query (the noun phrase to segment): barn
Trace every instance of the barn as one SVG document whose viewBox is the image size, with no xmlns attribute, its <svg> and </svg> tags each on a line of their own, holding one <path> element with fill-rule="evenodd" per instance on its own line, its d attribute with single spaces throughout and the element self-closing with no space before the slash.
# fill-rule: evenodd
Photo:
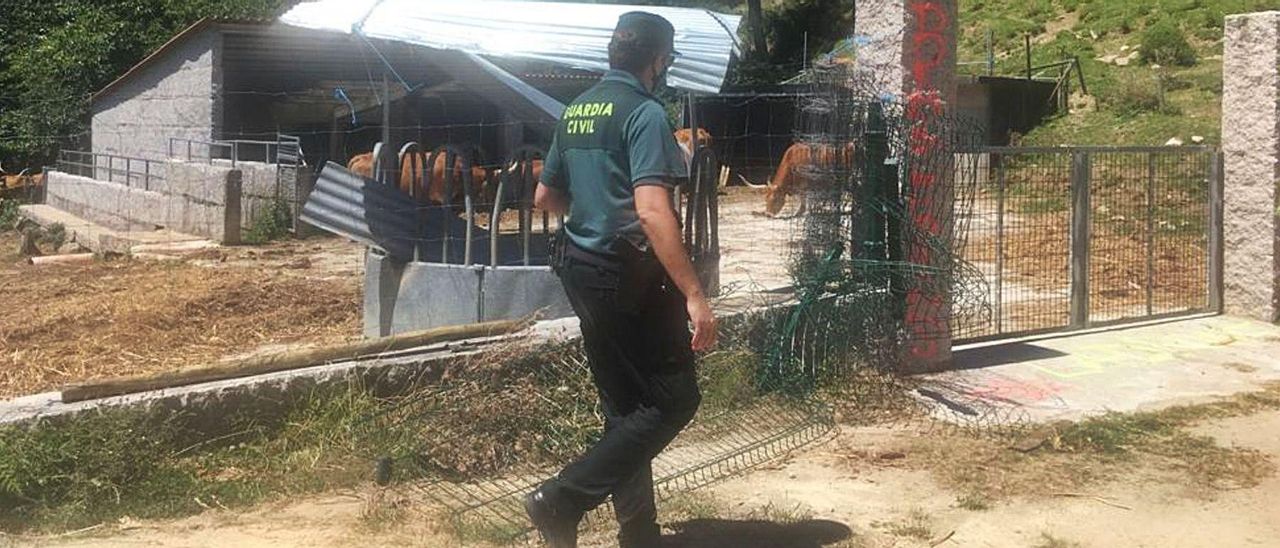
<svg viewBox="0 0 1280 548">
<path fill-rule="evenodd" d="M 293 27 L 276 23 L 203 21 L 181 33 L 92 98 L 92 151 L 97 154 L 152 159 L 224 156 L 229 152 L 210 143 L 242 142 L 241 159 L 266 160 L 264 147 L 252 147 L 247 143 L 274 142 L 279 134 L 296 135 L 311 163 L 345 159 L 355 153 L 369 150 L 387 126 L 392 141 L 469 142 L 500 157 L 521 144 L 543 140 L 555 119 L 461 53 L 427 49 L 394 41 L 365 40 L 349 35 Z"/>
</svg>

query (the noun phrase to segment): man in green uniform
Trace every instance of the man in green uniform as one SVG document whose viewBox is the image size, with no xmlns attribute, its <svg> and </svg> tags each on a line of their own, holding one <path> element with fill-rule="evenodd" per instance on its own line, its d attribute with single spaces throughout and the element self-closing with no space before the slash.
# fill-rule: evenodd
<svg viewBox="0 0 1280 548">
<path fill-rule="evenodd" d="M 555 548 L 576 546 L 577 527 L 582 515 L 611 496 L 620 526 L 619 541 L 624 548 L 656 546 L 660 540 L 650 463 L 693 417 L 700 402 L 693 353 L 713 346 L 716 340 L 716 321 L 684 246 L 671 194 L 678 180 L 687 177 L 687 168 L 661 104 L 651 93 L 663 84 L 675 57 L 673 25 L 658 15 L 631 11 L 620 18 L 609 47 L 610 70 L 601 81 L 568 106 L 557 129 L 534 200 L 541 210 L 567 214 L 564 251 L 554 262 L 571 304 L 580 321 L 584 344 L 606 418 L 605 434 L 591 449 L 525 498 L 526 511 L 545 540 Z"/>
</svg>

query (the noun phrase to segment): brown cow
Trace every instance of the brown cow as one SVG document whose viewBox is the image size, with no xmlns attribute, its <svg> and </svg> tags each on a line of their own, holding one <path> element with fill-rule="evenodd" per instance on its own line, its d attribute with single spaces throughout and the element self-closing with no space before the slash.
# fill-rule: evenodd
<svg viewBox="0 0 1280 548">
<path fill-rule="evenodd" d="M 795 216 L 803 215 L 807 206 L 807 200 L 805 194 L 807 180 L 796 171 L 798 167 L 808 164 L 821 164 L 830 165 L 839 163 L 847 166 L 853 161 L 854 143 L 846 143 L 837 156 L 837 148 L 830 145 L 815 146 L 804 143 L 794 143 L 786 151 L 766 189 L 765 196 L 765 213 L 770 216 L 776 216 L 784 206 L 788 195 L 798 193 L 801 197 L 801 205 Z"/>
<path fill-rule="evenodd" d="M 0 167 L 0 198 L 12 196 L 19 196 L 25 192 L 31 192 L 35 189 L 43 185 L 45 176 L 43 173 L 29 174 L 26 169 L 15 175 L 8 174 L 4 172 L 2 167 Z"/>
<path fill-rule="evenodd" d="M 410 153 L 402 157 L 398 188 L 406 194 L 418 196 L 418 201 L 423 204 L 444 204 L 445 153 L 438 154 L 430 175 L 432 183 L 425 197 L 421 196 L 421 190 L 414 191 L 415 187 L 421 187 L 422 167 L 430 158 L 430 153 Z M 471 169 L 471 183 L 482 203 L 491 203 L 496 196 L 497 187 L 489 184 L 489 176 L 493 169 L 473 165 Z M 348 171 L 373 179 L 373 152 L 358 154 L 347 163 Z M 456 158 L 453 176 L 453 185 L 449 203 L 458 204 L 463 201 L 462 159 Z M 542 160 L 533 160 L 532 164 L 534 181 L 538 180 L 541 175 L 543 164 Z M 512 170 L 517 166 L 514 161 L 507 169 Z"/>
<path fill-rule="evenodd" d="M 695 151 L 693 145 L 693 130 L 686 128 L 675 131 L 674 135 L 677 142 L 684 154 L 687 162 L 692 160 L 692 157 Z M 712 145 L 712 138 L 708 131 L 703 128 L 698 128 L 697 133 L 699 147 Z"/>
</svg>

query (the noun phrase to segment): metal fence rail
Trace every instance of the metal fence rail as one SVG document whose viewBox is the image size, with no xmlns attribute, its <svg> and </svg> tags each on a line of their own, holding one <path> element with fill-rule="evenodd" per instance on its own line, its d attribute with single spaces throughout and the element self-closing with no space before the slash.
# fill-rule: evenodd
<svg viewBox="0 0 1280 548">
<path fill-rule="evenodd" d="M 239 162 L 257 162 L 271 164 L 286 163 L 297 160 L 295 152 L 299 149 L 297 137 L 282 135 L 280 139 L 275 141 L 251 140 L 219 140 L 215 141 L 175 137 L 168 138 L 167 157 L 171 159 L 183 159 L 188 162 L 203 160 L 211 163 L 216 160 L 230 161 L 232 167 L 236 167 Z"/>
<path fill-rule="evenodd" d="M 968 223 L 966 259 L 977 265 L 988 281 L 993 314 L 990 324 L 951 326 L 956 340 L 979 340 L 1087 327 L 1175 315 L 1220 311 L 1221 305 L 1221 153 L 1210 147 L 1086 147 L 1030 148 L 1000 147 L 974 150 L 987 166 L 979 176 L 979 193 Z"/>
<path fill-rule="evenodd" d="M 121 183 L 127 186 L 149 190 L 153 181 L 164 180 L 165 164 L 154 160 L 108 154 L 69 150 L 61 150 L 58 156 L 57 169 L 62 172 L 109 182 Z"/>
</svg>

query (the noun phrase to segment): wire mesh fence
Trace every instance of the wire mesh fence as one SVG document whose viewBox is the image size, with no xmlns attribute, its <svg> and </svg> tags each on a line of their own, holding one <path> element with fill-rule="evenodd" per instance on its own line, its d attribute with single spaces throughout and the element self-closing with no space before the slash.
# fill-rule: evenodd
<svg viewBox="0 0 1280 548">
<path fill-rule="evenodd" d="M 1215 310 L 1211 240 L 1220 228 L 1210 221 L 1215 192 L 1221 186 L 1221 171 L 1216 169 L 1219 153 L 1208 147 L 1121 148 L 1059 148 L 981 148 L 973 152 L 979 164 L 979 189 L 970 225 L 971 243 L 966 254 L 988 281 L 993 312 L 992 322 L 956 323 L 953 332 L 958 339 L 1000 337 Z"/>
</svg>

